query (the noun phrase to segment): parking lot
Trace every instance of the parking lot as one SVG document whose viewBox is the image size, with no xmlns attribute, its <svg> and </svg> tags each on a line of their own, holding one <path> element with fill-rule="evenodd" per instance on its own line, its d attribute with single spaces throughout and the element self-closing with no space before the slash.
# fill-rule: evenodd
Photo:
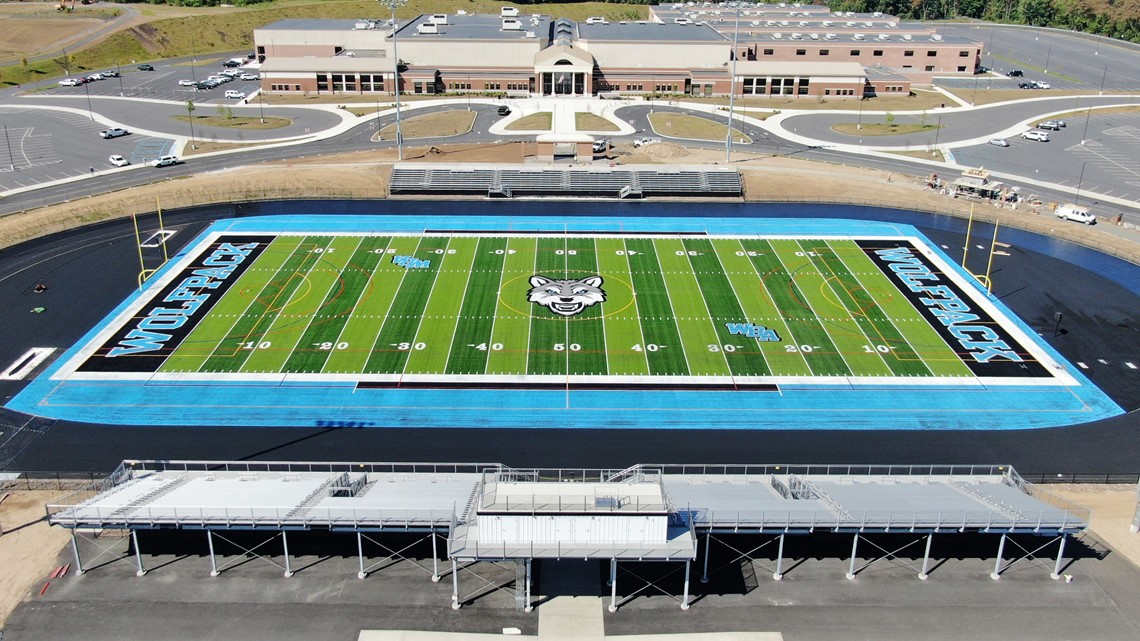
<svg viewBox="0 0 1140 641">
<path fill-rule="evenodd" d="M 224 97 L 226 91 L 235 90 L 248 95 L 258 90 L 259 84 L 256 79 L 246 80 L 238 79 L 209 88 L 179 85 L 180 81 L 193 82 L 205 81 L 208 77 L 219 75 L 223 68 L 223 60 L 212 60 L 207 63 L 154 64 L 154 71 L 140 71 L 137 65 L 121 66 L 117 69 L 120 73 L 119 77 L 111 77 L 85 83 L 72 87 L 54 85 L 45 93 L 53 95 L 111 96 L 199 102 L 235 102 Z M 250 76 L 258 76 L 258 70 L 254 67 L 243 67 L 237 70 Z M 68 77 L 75 78 L 92 75 L 95 71 L 82 74 L 73 74 Z"/>
<path fill-rule="evenodd" d="M 111 155 L 121 155 L 134 164 L 142 164 L 169 151 L 173 140 L 135 134 L 104 140 L 98 133 L 108 127 L 85 114 L 33 109 L 3 108 L 5 141 L 0 148 L 0 191 L 91 174 L 114 169 L 108 160 Z"/>
<path fill-rule="evenodd" d="M 1140 113 L 1102 113 L 1085 111 L 1064 116 L 1066 127 L 1058 131 L 1048 131 L 1049 142 L 1038 142 L 1015 136 L 1007 138 L 1010 147 L 1005 148 L 984 144 L 954 150 L 955 159 L 962 164 L 1022 175 L 1061 186 L 1085 190 L 1099 194 L 1132 200 L 1140 199 Z"/>
</svg>

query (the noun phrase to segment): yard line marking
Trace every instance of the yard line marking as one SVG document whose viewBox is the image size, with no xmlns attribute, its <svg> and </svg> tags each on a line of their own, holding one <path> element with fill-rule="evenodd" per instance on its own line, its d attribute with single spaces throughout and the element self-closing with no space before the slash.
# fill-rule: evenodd
<svg viewBox="0 0 1140 641">
<path fill-rule="evenodd" d="M 621 245 L 624 249 L 623 258 L 626 265 L 626 273 L 629 279 L 631 288 L 633 287 L 633 278 L 632 267 L 629 261 L 629 249 L 625 238 L 621 239 Z M 632 297 L 634 309 L 634 317 L 639 320 L 641 317 L 638 305 L 638 296 L 635 288 L 632 292 Z M 640 321 L 635 323 L 638 331 L 639 343 L 644 346 L 646 342 L 644 331 Z M 646 371 L 652 374 L 652 369 L 649 364 L 648 350 L 642 352 L 646 367 Z M 684 354 L 684 349 L 683 344 L 679 346 Z"/>
<path fill-rule="evenodd" d="M 712 318 L 712 313 L 705 298 L 704 293 L 700 286 L 700 281 L 696 275 L 697 270 L 692 262 L 692 258 L 686 250 L 684 257 L 690 268 L 690 274 L 700 295 L 700 300 L 701 306 L 705 311 L 706 319 L 712 329 L 714 338 L 719 342 L 720 340 L 717 328 Z M 724 361 L 728 377 L 735 382 L 736 376 L 728 360 L 727 354 L 722 346 L 719 352 Z M 683 238 L 681 240 L 681 247 L 684 248 Z M 692 319 L 698 322 L 702 319 Z M 668 291 L 668 285 L 666 284 L 667 293 Z"/>
<path fill-rule="evenodd" d="M 876 339 L 872 338 L 858 321 L 855 317 L 853 310 L 848 309 L 842 298 L 836 290 L 836 288 L 832 281 L 817 265 L 816 256 L 813 256 L 813 252 L 803 245 L 800 240 L 795 241 L 807 257 L 809 263 L 823 279 L 832 293 L 848 313 L 848 317 L 869 344 L 873 345 L 877 344 Z M 827 247 L 846 269 L 847 265 L 843 260 L 841 254 L 835 250 L 830 241 L 824 241 Z M 894 370 L 887 361 L 884 355 L 876 349 L 875 354 L 879 356 L 879 361 L 886 367 L 887 371 L 894 374 Z M 905 341 L 906 337 L 899 327 L 894 324 L 888 315 L 884 311 L 883 316 L 902 337 Z M 880 335 L 877 340 L 889 345 L 888 341 Z M 836 342 L 836 347 L 842 356 L 843 351 Z M 835 275 L 829 267 L 827 272 L 831 272 L 831 276 L 835 278 Z M 827 323 L 820 322 L 826 331 L 827 327 Z M 863 283 L 856 277 L 856 280 L 862 288 Z M 873 304 L 879 308 L 877 301 Z M 864 291 L 870 292 L 864 286 Z M 826 267 L 826 260 L 822 262 Z M 822 256 L 818 256 L 822 261 Z M 846 270 L 851 273 L 850 269 Z M 907 343 L 909 347 L 909 341 Z M 913 346 L 911 348 L 913 352 Z M 869 324 L 874 325 L 874 323 Z"/>
<path fill-rule="evenodd" d="M 732 292 L 738 308 L 747 316 L 746 307 L 742 301 L 733 284 L 732 279 L 728 275 L 723 262 L 717 249 L 717 243 L 710 241 L 710 247 L 712 248 L 714 256 L 721 268 L 721 272 L 725 272 L 726 279 Z M 763 350 L 757 342 L 756 344 L 756 352 L 763 361 L 770 375 L 775 375 L 774 369 Z M 711 312 L 710 313 L 710 321 L 712 321 Z M 744 247 L 738 243 L 743 249 Z"/>
<path fill-rule="evenodd" d="M 657 245 L 656 239 L 651 239 L 650 241 L 654 248 L 654 259 L 662 276 L 661 280 L 664 287 L 667 299 L 669 303 L 671 317 L 675 325 L 677 320 L 676 311 L 674 307 L 669 289 L 668 279 L 664 278 L 665 271 L 662 268 L 659 256 L 660 254 L 660 249 Z M 676 326 L 676 332 L 682 347 L 683 356 L 685 357 L 686 367 L 689 375 L 694 375 L 692 367 L 688 359 L 684 337 L 679 326 Z M 731 374 L 731 370 L 727 368 L 727 359 L 725 359 L 726 368 Z"/>
<path fill-rule="evenodd" d="M 852 369 L 839 345 L 826 326 L 817 320 L 817 323 L 831 342 L 843 362 L 845 367 L 850 375 L 860 375 L 856 371 Z M 794 276 L 795 272 L 789 269 L 781 254 L 781 252 L 775 245 L 770 243 L 777 259 L 780 263 L 791 281 L 791 283 L 800 293 L 800 299 L 807 303 L 807 297 L 802 293 L 802 289 L 795 281 Z M 800 246 L 799 241 L 793 238 L 787 238 L 788 241 L 795 242 L 796 246 Z"/>
<path fill-rule="evenodd" d="M 446 250 L 449 247 L 454 236 L 450 234 L 446 236 L 446 241 L 443 248 L 443 253 L 438 255 L 440 263 L 433 276 L 432 285 L 424 302 L 424 306 L 420 313 L 416 329 L 413 335 L 412 344 L 416 343 L 423 326 L 423 321 L 435 290 L 435 286 L 439 279 L 445 259 L 447 255 Z M 401 375 L 409 373 L 406 371 L 408 364 L 412 361 L 410 352 L 401 371 Z M 448 348 L 450 353 L 450 345 Z"/>
<path fill-rule="evenodd" d="M 347 316 L 333 344 L 334 346 L 340 343 L 346 329 L 349 325 L 360 301 L 360 298 L 370 291 L 370 286 L 372 282 L 379 270 L 375 268 L 369 276 L 353 304 L 352 309 Z M 392 244 L 393 237 L 390 237 L 384 247 L 377 250 L 381 257 L 377 264 L 387 255 L 386 250 Z M 323 374 L 324 368 L 328 363 L 330 357 L 326 357 L 325 362 L 322 364 L 320 370 Z M 369 236 L 362 236 L 360 242 L 357 247 L 359 248 Z M 331 350 L 329 356 L 331 356 Z"/>
<path fill-rule="evenodd" d="M 1134 370 L 1138 369 L 1137 365 L 1131 362 L 1125 362 L 1126 367 L 1127 367 Z"/>
<path fill-rule="evenodd" d="M 389 313 L 399 297 L 399 292 L 407 275 L 412 270 L 406 269 L 402 269 L 399 280 L 395 287 L 394 293 L 390 299 L 383 315 L 383 320 L 376 329 L 376 335 L 363 364 L 361 366 L 362 370 L 366 370 L 372 353 L 375 351 L 385 326 L 390 318 Z M 423 234 L 417 241 L 416 248 L 412 253 L 414 254 L 422 246 L 425 239 L 430 238 Z"/>
<path fill-rule="evenodd" d="M 500 267 L 498 285 L 496 289 L 496 302 L 491 325 L 487 338 L 489 349 L 494 343 L 494 332 L 498 319 L 498 306 L 503 284 L 503 278 L 506 271 L 507 259 L 507 255 L 506 251 L 510 248 L 509 236 L 503 244 L 504 251 L 503 260 Z M 484 362 L 484 375 L 489 375 L 489 371 L 493 351 L 489 351 Z"/>
<path fill-rule="evenodd" d="M 459 324 L 463 318 L 463 306 L 471 285 L 471 277 L 474 272 L 473 267 L 476 256 L 479 251 L 479 242 L 476 238 L 470 253 L 470 259 L 466 264 L 466 269 L 460 269 L 455 271 L 466 273 L 466 278 L 464 282 L 463 293 L 456 309 L 456 315 L 450 318 L 437 320 L 453 320 L 450 331 L 445 342 L 447 346 L 447 354 L 443 361 L 442 369 L 439 373 L 446 373 L 452 354 L 452 348 Z M 435 279 L 438 283 L 439 274 L 443 273 L 449 257 L 451 257 L 453 262 L 460 259 L 460 254 L 448 254 L 446 248 L 440 259 L 440 266 Z M 430 293 L 428 300 L 425 304 L 425 312 L 430 306 L 432 297 Z M 412 358 L 413 354 L 410 354 L 405 366 L 405 371 Z M 420 339 L 420 328 L 417 328 L 416 341 Z M 449 240 L 448 247 L 456 237 L 452 236 Z"/>
</svg>

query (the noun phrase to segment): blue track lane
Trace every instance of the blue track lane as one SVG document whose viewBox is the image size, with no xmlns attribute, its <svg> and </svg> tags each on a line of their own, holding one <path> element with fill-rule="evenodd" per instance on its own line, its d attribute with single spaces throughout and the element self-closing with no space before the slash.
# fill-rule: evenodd
<svg viewBox="0 0 1140 641">
<path fill-rule="evenodd" d="M 1047 386 L 1010 384 L 987 387 L 970 378 L 963 386 L 852 386 L 839 379 L 835 385 L 780 385 L 780 391 L 510 390 L 356 389 L 354 383 L 291 383 L 243 381 L 52 380 L 54 374 L 123 311 L 148 292 L 134 294 L 10 402 L 7 408 L 39 416 L 95 423 L 166 426 L 197 425 L 546 428 L 567 429 L 822 429 L 971 430 L 1024 429 L 1078 424 L 1122 414 L 1122 410 L 997 300 L 989 299 L 1042 350 L 1063 367 L 1076 384 Z M 150 282 L 157 282 L 210 233 L 385 233 L 433 230 L 525 231 L 704 232 L 712 234 L 895 236 L 924 237 L 910 225 L 870 221 L 826 219 L 527 217 L 463 216 L 364 216 L 312 215 L 246 218 L 216 222 Z M 938 254 L 937 245 L 926 242 Z"/>
</svg>

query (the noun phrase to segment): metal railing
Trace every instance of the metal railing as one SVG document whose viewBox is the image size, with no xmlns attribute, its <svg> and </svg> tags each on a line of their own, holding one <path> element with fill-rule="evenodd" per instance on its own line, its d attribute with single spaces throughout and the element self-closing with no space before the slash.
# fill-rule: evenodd
<svg viewBox="0 0 1140 641">
<path fill-rule="evenodd" d="M 230 528 L 238 527 L 365 528 L 381 527 L 395 529 L 415 527 L 449 527 L 454 519 L 454 510 L 361 508 L 308 508 L 297 514 L 296 506 L 244 507 L 197 505 L 149 507 L 126 504 L 79 505 L 51 503 L 47 505 L 48 523 L 70 527 L 96 526 L 101 527 L 129 527 L 188 526 Z"/>
</svg>

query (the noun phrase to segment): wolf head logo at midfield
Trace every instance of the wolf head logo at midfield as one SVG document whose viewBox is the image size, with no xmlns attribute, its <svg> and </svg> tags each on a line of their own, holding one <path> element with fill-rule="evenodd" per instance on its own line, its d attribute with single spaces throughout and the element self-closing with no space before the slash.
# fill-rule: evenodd
<svg viewBox="0 0 1140 641">
<path fill-rule="evenodd" d="M 597 275 L 575 280 L 556 280 L 540 275 L 535 275 L 530 278 L 531 289 L 528 294 L 528 301 L 547 307 L 555 313 L 564 316 L 575 316 L 588 307 L 606 300 L 605 290 L 600 289 L 604 279 Z"/>
</svg>

